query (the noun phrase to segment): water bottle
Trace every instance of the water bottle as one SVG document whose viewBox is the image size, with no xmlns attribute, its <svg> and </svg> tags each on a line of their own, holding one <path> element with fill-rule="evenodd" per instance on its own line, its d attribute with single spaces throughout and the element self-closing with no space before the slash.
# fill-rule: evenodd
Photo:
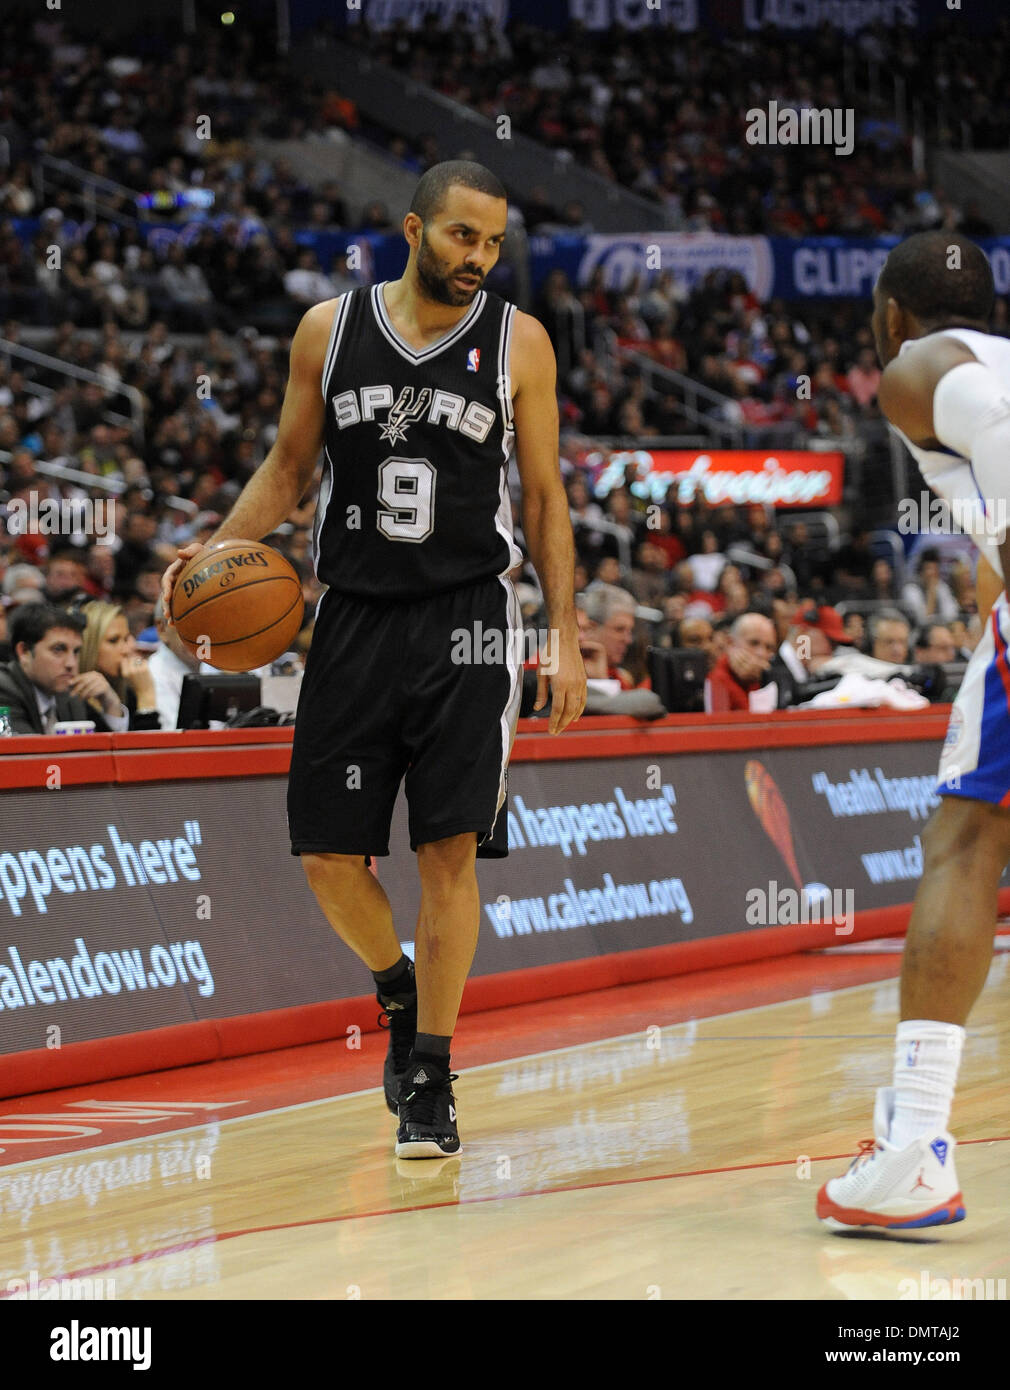
<svg viewBox="0 0 1010 1390">
<path fill-rule="evenodd" d="M 0 706 L 0 737 L 7 736 L 13 736 L 13 731 L 10 720 L 10 706 Z"/>
</svg>

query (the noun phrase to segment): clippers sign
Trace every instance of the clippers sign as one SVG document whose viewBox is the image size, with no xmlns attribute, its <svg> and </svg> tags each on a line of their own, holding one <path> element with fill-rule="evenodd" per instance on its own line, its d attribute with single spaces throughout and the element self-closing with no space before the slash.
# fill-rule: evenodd
<svg viewBox="0 0 1010 1390">
<path fill-rule="evenodd" d="M 844 459 L 841 452 L 742 450 L 709 451 L 637 450 L 605 453 L 596 450 L 582 455 L 577 461 L 590 469 L 596 496 L 605 498 L 612 489 L 629 485 L 628 467 L 634 470 L 630 484 L 631 492 L 652 502 L 662 503 L 673 485 L 673 500 L 684 506 L 701 499 L 712 505 L 770 505 L 776 508 L 836 506 L 842 501 Z"/>
</svg>

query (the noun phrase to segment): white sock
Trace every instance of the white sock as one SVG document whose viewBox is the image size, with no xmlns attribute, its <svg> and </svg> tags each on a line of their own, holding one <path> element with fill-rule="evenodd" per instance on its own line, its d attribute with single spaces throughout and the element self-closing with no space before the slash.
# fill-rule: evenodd
<svg viewBox="0 0 1010 1390">
<path fill-rule="evenodd" d="M 892 1145 L 902 1149 L 919 1137 L 936 1134 L 947 1129 L 965 1034 L 965 1028 L 948 1023 L 924 1020 L 908 1020 L 899 1023 L 896 1034 L 894 1073 L 895 1107 L 888 1139 Z"/>
</svg>

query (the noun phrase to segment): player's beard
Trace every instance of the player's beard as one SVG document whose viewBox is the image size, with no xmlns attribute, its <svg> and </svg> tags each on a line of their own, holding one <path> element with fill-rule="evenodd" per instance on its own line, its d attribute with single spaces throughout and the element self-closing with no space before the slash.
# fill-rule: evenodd
<svg viewBox="0 0 1010 1390">
<path fill-rule="evenodd" d="M 426 243 L 423 227 L 415 263 L 418 279 L 425 294 L 437 303 L 458 307 L 470 304 L 481 286 L 480 278 L 474 288 L 467 288 L 454 281 L 453 276 L 463 272 L 463 267 L 458 267 L 450 274 L 445 274 L 439 259 Z"/>
</svg>

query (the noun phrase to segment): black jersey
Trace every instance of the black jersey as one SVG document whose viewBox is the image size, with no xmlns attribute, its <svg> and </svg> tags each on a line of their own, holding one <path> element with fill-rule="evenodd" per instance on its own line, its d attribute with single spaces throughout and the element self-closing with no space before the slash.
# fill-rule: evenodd
<svg viewBox="0 0 1010 1390">
<path fill-rule="evenodd" d="M 514 439 L 509 354 L 515 307 L 481 289 L 460 321 L 441 338 L 420 351 L 407 344 L 394 329 L 379 285 L 348 292 L 337 300 L 321 384 L 326 405 L 324 470 L 312 542 L 318 578 L 336 591 L 360 597 L 414 599 L 504 575 L 521 557 L 514 541 L 506 474 Z"/>
</svg>

